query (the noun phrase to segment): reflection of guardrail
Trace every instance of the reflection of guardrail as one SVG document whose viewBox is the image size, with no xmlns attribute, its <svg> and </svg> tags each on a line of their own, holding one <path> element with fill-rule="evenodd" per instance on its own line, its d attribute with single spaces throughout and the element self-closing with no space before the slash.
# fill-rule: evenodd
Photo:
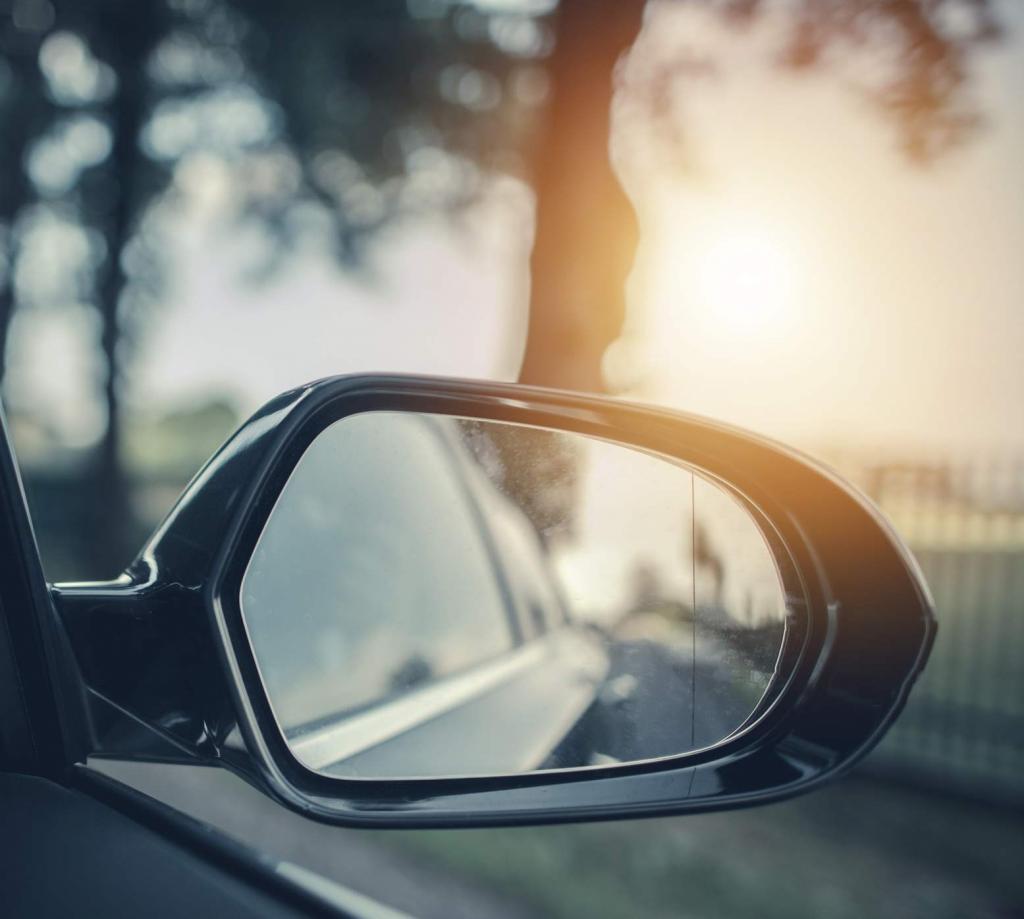
<svg viewBox="0 0 1024 919">
<path fill-rule="evenodd" d="M 1024 461 L 1018 460 L 970 464 L 836 463 L 845 472 L 860 483 L 882 507 L 917 557 L 935 600 L 940 627 L 932 655 L 899 720 L 868 761 L 871 766 L 910 777 L 955 785 L 970 793 L 995 799 L 1024 801 Z"/>
</svg>

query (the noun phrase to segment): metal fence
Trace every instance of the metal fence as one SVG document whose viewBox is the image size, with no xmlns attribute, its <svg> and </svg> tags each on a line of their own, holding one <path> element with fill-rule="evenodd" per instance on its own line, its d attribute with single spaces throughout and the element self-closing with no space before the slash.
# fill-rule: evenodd
<svg viewBox="0 0 1024 919">
<path fill-rule="evenodd" d="M 856 482 L 880 505 L 916 555 L 936 602 L 939 630 L 931 658 L 913 691 L 903 714 L 865 765 L 919 782 L 939 782 L 988 799 L 1024 803 L 1024 458 L 1006 458 L 986 461 L 921 463 L 864 461 L 847 454 L 829 457 L 835 466 Z"/>
</svg>

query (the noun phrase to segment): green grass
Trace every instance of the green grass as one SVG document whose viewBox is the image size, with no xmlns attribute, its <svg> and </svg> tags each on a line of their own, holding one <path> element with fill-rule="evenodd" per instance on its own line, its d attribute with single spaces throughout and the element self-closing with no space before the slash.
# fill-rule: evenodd
<svg viewBox="0 0 1024 919">
<path fill-rule="evenodd" d="M 857 779 L 794 801 L 747 811 L 619 823 L 518 829 L 392 833 L 378 835 L 376 842 L 397 848 L 449 875 L 486 887 L 541 917 L 758 917 L 762 919 L 860 919 L 865 916 L 949 919 L 1017 916 L 1024 901 L 1024 822 L 1019 814 Z"/>
</svg>

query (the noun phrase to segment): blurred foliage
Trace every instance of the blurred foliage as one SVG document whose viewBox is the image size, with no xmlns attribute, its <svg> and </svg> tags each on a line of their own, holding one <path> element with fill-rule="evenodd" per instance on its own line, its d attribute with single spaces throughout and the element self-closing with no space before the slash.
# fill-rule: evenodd
<svg viewBox="0 0 1024 919">
<path fill-rule="evenodd" d="M 896 125 L 901 149 L 915 162 L 925 163 L 969 139 L 984 121 L 970 93 L 970 57 L 977 50 L 1001 38 L 1002 29 L 993 0 L 796 0 L 790 3 L 773 0 L 683 0 L 692 3 L 708 3 L 738 27 L 747 27 L 759 17 L 781 13 L 789 19 L 782 24 L 778 64 L 799 73 L 826 66 L 838 70 L 853 89 Z"/>
<path fill-rule="evenodd" d="M 1019 813 L 854 777 L 792 801 L 728 813 L 589 824 L 473 830 L 393 831 L 373 837 L 381 848 L 414 854 L 455 888 L 458 881 L 471 881 L 506 897 L 512 916 L 518 906 L 533 917 L 733 917 L 858 919 L 865 916 L 898 916 L 904 919 L 1000 919 L 1017 915 L 1024 887 L 1017 865 L 1024 851 Z"/>
<path fill-rule="evenodd" d="M 131 556 L 130 522 L 133 510 L 126 481 L 120 374 L 128 349 L 160 295 L 163 239 L 154 206 L 174 196 L 205 155 L 226 162 L 234 192 L 224 228 L 242 222 L 264 235 L 257 272 L 266 272 L 309 233 L 330 234 L 339 258 L 355 265 L 364 241 L 390 219 L 426 210 L 455 210 L 474 200 L 486 169 L 523 172 L 513 153 L 524 148 L 525 114 L 544 99 L 543 75 L 532 62 L 549 48 L 542 14 L 490 12 L 442 2 L 352 2 L 340 10 L 325 0 L 235 3 L 219 0 L 16 0 L 0 13 L 0 167 L 5 175 L 0 198 L 0 357 L 15 308 L 82 302 L 96 310 L 105 425 L 87 474 L 96 505 L 87 526 L 101 526 L 108 539 L 97 542 L 95 562 L 108 572 Z M 60 283 L 29 249 L 51 244 L 60 231 L 78 247 L 80 259 L 64 244 Z"/>
<path fill-rule="evenodd" d="M 637 240 L 635 219 L 608 158 L 616 63 L 636 37 L 645 8 L 644 0 L 352 0 L 344 5 L 321 0 L 0 0 L 0 373 L 14 310 L 80 307 L 92 313 L 97 349 L 96 401 L 105 420 L 85 475 L 95 508 L 86 526 L 108 536 L 95 542 L 96 564 L 110 574 L 134 549 L 115 521 L 131 519 L 122 412 L 122 370 L 160 295 L 167 240 L 159 206 L 175 201 L 212 160 L 223 164 L 232 190 L 218 218 L 230 232 L 243 226 L 263 240 L 251 271 L 258 279 L 310 236 L 330 240 L 338 257 L 353 268 L 380 227 L 409 214 L 457 211 L 472 202 L 496 172 L 532 181 L 537 197 L 530 321 L 523 374 L 530 383 L 602 389 L 601 356 L 623 327 L 625 286 Z M 834 69 L 897 126 L 904 150 L 914 161 L 927 161 L 970 136 L 981 120 L 969 97 L 969 59 L 974 50 L 1000 35 L 990 0 L 670 0 L 703 5 L 737 28 L 771 20 L 780 38 L 779 64 L 800 71 Z M 679 132 L 668 103 L 693 61 L 658 61 L 630 86 L 638 110 L 666 136 Z"/>
</svg>

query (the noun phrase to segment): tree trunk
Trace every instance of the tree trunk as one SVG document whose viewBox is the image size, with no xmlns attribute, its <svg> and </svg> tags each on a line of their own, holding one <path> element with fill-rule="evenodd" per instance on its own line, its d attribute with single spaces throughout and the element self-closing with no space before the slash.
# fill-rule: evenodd
<svg viewBox="0 0 1024 919">
<path fill-rule="evenodd" d="M 13 318 L 14 306 L 14 296 L 13 285 L 8 281 L 0 282 L 0 385 L 2 385 L 6 371 L 6 355 L 10 324 Z"/>
<path fill-rule="evenodd" d="M 13 79 L 7 93 L 8 103 L 0 111 L 0 122 L 3 126 L 0 154 L 0 225 L 6 226 L 9 232 L 5 254 L 7 261 L 6 276 L 0 280 L 0 384 L 4 379 L 9 331 L 16 304 L 13 275 L 17 258 L 17 244 L 13 234 L 19 214 L 32 197 L 33 193 L 27 177 L 24 162 L 29 143 L 38 134 L 44 121 L 44 100 L 41 93 L 41 75 L 38 71 L 37 59 L 39 41 L 24 38 L 6 59 Z"/>
<path fill-rule="evenodd" d="M 120 303 L 128 280 L 123 265 L 123 254 L 133 232 L 142 154 L 138 142 L 145 114 L 142 83 L 132 69 L 138 62 L 129 60 L 124 67 L 118 67 L 119 90 L 111 123 L 113 135 L 108 167 L 112 178 L 109 209 L 102 224 L 107 254 L 96 280 L 96 307 L 100 317 L 100 348 L 106 375 L 101 393 L 108 420 L 95 452 L 92 471 L 93 535 L 92 563 L 95 576 L 113 576 L 129 563 L 137 550 L 137 524 L 122 456 L 123 433 L 120 400 Z"/>
<path fill-rule="evenodd" d="M 556 42 L 549 68 L 551 87 L 547 123 L 535 161 L 536 223 L 531 265 L 531 294 L 526 349 L 520 375 L 521 382 L 587 391 L 605 391 L 601 362 L 606 348 L 619 336 L 625 315 L 625 285 L 634 260 L 638 237 L 636 215 L 612 168 L 609 149 L 614 77 L 617 62 L 634 41 L 641 27 L 644 0 L 562 0 L 556 18 Z"/>
</svg>

